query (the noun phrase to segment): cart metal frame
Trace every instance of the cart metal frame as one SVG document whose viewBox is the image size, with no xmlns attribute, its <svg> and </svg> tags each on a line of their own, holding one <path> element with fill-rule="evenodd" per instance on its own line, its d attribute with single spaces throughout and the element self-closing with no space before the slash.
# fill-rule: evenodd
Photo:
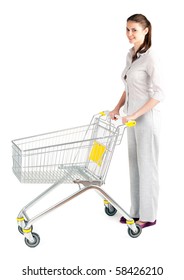
<svg viewBox="0 0 184 280">
<path fill-rule="evenodd" d="M 128 232 L 131 237 L 138 237 L 141 233 L 141 227 L 135 223 L 133 219 L 102 187 L 105 182 L 109 167 L 114 151 L 116 145 L 120 144 L 126 127 L 135 125 L 135 122 L 130 122 L 125 125 L 121 124 L 117 126 L 112 122 L 107 110 L 93 116 L 91 122 L 87 125 L 29 137 L 18 139 L 12 141 L 13 161 L 13 172 L 21 183 L 52 183 L 52 185 L 22 208 L 17 217 L 17 220 L 19 232 L 25 236 L 25 243 L 30 247 L 35 247 L 40 243 L 40 238 L 38 234 L 33 232 L 33 224 L 40 218 L 78 196 L 89 190 L 94 190 L 104 199 L 105 211 L 108 216 L 114 216 L 118 210 L 127 221 Z M 61 184 L 70 184 L 73 183 L 78 184 L 79 189 L 71 195 L 51 206 L 34 216 L 29 218 L 27 211 L 35 204 Z"/>
</svg>

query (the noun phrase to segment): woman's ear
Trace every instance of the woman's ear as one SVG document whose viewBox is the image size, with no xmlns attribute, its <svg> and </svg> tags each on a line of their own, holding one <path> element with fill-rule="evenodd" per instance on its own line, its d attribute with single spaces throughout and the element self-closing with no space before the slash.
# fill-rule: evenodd
<svg viewBox="0 0 184 280">
<path fill-rule="evenodd" d="M 147 26 L 144 30 L 144 34 L 146 35 L 147 34 L 149 30 Z"/>
</svg>

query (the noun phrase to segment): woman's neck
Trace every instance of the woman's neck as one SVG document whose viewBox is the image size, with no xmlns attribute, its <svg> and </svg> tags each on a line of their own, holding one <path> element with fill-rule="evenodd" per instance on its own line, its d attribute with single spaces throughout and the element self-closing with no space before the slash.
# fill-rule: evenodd
<svg viewBox="0 0 184 280">
<path fill-rule="evenodd" d="M 135 44 L 134 45 L 133 49 L 135 54 L 137 51 L 143 43 L 144 42 Z"/>
</svg>

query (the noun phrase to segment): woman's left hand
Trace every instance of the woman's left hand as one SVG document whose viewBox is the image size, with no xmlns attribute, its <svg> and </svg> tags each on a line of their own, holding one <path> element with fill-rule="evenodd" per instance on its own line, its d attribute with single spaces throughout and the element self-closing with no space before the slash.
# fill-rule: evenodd
<svg viewBox="0 0 184 280">
<path fill-rule="evenodd" d="M 135 120 L 135 116 L 133 115 L 128 115 L 130 116 L 126 116 L 122 117 L 122 120 L 123 124 L 124 124 L 131 120 Z"/>
</svg>

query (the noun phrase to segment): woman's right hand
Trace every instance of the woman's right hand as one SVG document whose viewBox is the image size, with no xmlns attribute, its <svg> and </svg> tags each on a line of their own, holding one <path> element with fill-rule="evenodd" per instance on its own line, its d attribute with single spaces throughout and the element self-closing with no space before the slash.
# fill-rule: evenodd
<svg viewBox="0 0 184 280">
<path fill-rule="evenodd" d="M 117 117 L 116 119 L 115 115 L 119 115 L 119 110 L 117 109 L 115 109 L 109 112 L 109 114 L 111 119 L 113 120 L 117 120 Z"/>
</svg>

